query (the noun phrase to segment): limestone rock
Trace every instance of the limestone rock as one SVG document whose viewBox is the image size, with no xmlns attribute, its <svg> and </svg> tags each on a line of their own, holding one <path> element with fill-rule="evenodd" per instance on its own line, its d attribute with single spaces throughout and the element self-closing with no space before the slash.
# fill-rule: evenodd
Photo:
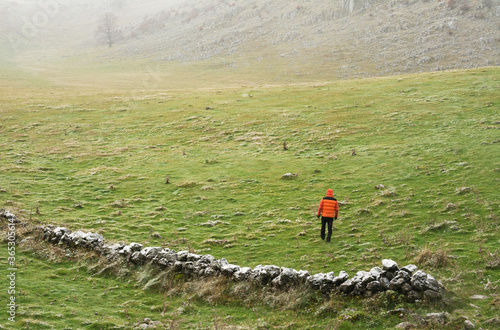
<svg viewBox="0 0 500 330">
<path fill-rule="evenodd" d="M 280 274 L 272 280 L 273 285 L 281 287 L 284 286 L 292 284 L 298 283 L 298 273 L 296 270 L 289 268 L 281 268 Z"/>
<path fill-rule="evenodd" d="M 143 245 L 138 243 L 131 243 L 129 244 L 130 248 L 130 251 L 134 252 L 136 251 L 140 251 L 143 247 Z"/>
<path fill-rule="evenodd" d="M 410 274 L 410 275 L 414 273 L 414 272 L 418 270 L 418 267 L 415 265 L 411 264 L 406 266 L 400 269 L 402 270 Z"/>
<path fill-rule="evenodd" d="M 324 279 L 326 279 L 326 274 L 322 273 L 317 273 L 319 274 L 315 274 L 308 277 L 306 282 L 314 289 L 316 290 L 320 289 Z"/>
<path fill-rule="evenodd" d="M 187 261 L 183 263 L 182 267 L 182 271 L 184 274 L 191 275 L 195 273 L 196 273 L 196 269 L 194 263 L 191 261 Z"/>
<path fill-rule="evenodd" d="M 333 280 L 332 281 L 335 286 L 339 286 L 343 283 L 349 279 L 349 277 L 348 273 L 344 271 L 340 271 L 338 276 L 333 278 Z"/>
<path fill-rule="evenodd" d="M 189 261 L 197 261 L 201 259 L 202 257 L 201 255 L 190 253 L 188 253 L 186 258 L 188 262 Z"/>
<path fill-rule="evenodd" d="M 429 323 L 437 325 L 445 325 L 448 320 L 448 314 L 443 312 L 441 313 L 428 313 L 425 318 Z"/>
<path fill-rule="evenodd" d="M 464 328 L 470 330 L 470 329 L 474 329 L 475 327 L 474 323 L 473 323 L 469 320 L 465 320 L 463 326 L 464 324 Z"/>
<path fill-rule="evenodd" d="M 342 293 L 347 294 L 351 293 L 354 289 L 356 285 L 356 282 L 353 281 L 353 279 L 349 279 L 343 283 L 339 286 L 339 289 Z"/>
<path fill-rule="evenodd" d="M 402 286 L 407 282 L 403 279 L 405 278 L 397 278 L 395 277 L 394 279 L 390 281 L 389 285 L 389 289 L 395 291 L 399 292 L 402 290 Z"/>
<path fill-rule="evenodd" d="M 394 272 L 398 270 L 399 270 L 398 266 L 396 262 L 390 259 L 383 259 L 382 262 L 383 270 L 388 270 L 386 271 Z"/>
<path fill-rule="evenodd" d="M 301 283 L 305 283 L 308 277 L 311 276 L 309 272 L 304 270 L 300 270 L 298 273 L 298 278 Z"/>
<path fill-rule="evenodd" d="M 406 330 L 415 329 L 419 328 L 417 326 L 409 322 L 402 322 L 395 326 L 396 329 L 404 329 Z"/>
<path fill-rule="evenodd" d="M 399 308 L 397 309 L 388 311 L 387 314 L 388 315 L 390 316 L 395 315 L 401 316 L 402 315 L 406 315 L 410 313 L 410 310 L 403 308 Z"/>
<path fill-rule="evenodd" d="M 265 285 L 272 282 L 274 279 L 280 275 L 281 270 L 279 267 L 272 265 L 268 265 L 264 266 L 260 265 L 255 268 L 255 273 L 254 280 L 261 283 Z"/>
<path fill-rule="evenodd" d="M 248 267 L 243 267 L 233 273 L 233 278 L 239 281 L 242 281 L 247 279 L 251 275 L 252 271 L 252 269 Z"/>
<path fill-rule="evenodd" d="M 500 325 L 500 319 L 496 318 L 491 318 L 493 319 L 490 319 L 484 322 L 484 324 L 491 326 L 496 326 Z"/>
<path fill-rule="evenodd" d="M 197 261 L 200 263 L 208 264 L 212 264 L 216 259 L 212 255 L 208 254 L 203 256 Z"/>
<path fill-rule="evenodd" d="M 370 270 L 370 274 L 376 279 L 374 280 L 379 280 L 381 276 L 384 272 L 380 267 L 375 267 Z"/>
<path fill-rule="evenodd" d="M 294 173 L 288 173 L 284 174 L 280 177 L 283 179 L 292 179 L 298 176 L 298 174 Z"/>
<path fill-rule="evenodd" d="M 162 248 L 160 247 L 145 247 L 147 248 L 143 248 L 140 252 L 146 259 L 150 259 L 150 260 L 156 257 L 162 250 Z"/>
<path fill-rule="evenodd" d="M 8 211 L 4 209 L 0 209 L 0 217 L 7 219 L 14 219 L 15 217 L 15 215 Z"/>
<path fill-rule="evenodd" d="M 439 292 L 431 290 L 428 290 L 424 291 L 424 298 L 427 300 L 432 301 L 436 301 L 442 299 L 442 294 Z"/>
<path fill-rule="evenodd" d="M 140 252 L 142 251 L 135 251 L 130 255 L 130 259 L 129 259 L 132 263 L 141 265 L 145 263 L 146 261 L 146 257 Z"/>
<path fill-rule="evenodd" d="M 177 257 L 179 261 L 187 261 L 188 259 L 189 252 L 187 251 L 181 251 L 177 252 Z"/>
<path fill-rule="evenodd" d="M 240 270 L 240 266 L 235 265 L 231 264 L 228 264 L 221 267 L 221 274 L 228 277 L 232 277 L 234 273 Z"/>
<path fill-rule="evenodd" d="M 411 285 L 418 291 L 432 290 L 438 292 L 440 291 L 440 287 L 439 284 L 435 278 L 431 276 L 420 270 L 419 270 L 415 272 L 411 278 Z"/>
<path fill-rule="evenodd" d="M 367 290 L 370 291 L 374 293 L 379 292 L 383 290 L 383 288 L 379 281 L 373 281 L 369 283 L 368 283 L 366 287 Z"/>
<path fill-rule="evenodd" d="M 385 290 L 389 290 L 390 286 L 390 280 L 385 277 L 381 277 L 379 280 L 379 281 L 381 285 Z"/>
<path fill-rule="evenodd" d="M 413 290 L 410 290 L 407 294 L 408 299 L 413 302 L 414 302 L 421 299 L 421 297 L 419 293 Z"/>
<path fill-rule="evenodd" d="M 117 255 L 118 257 L 119 251 L 126 245 L 115 243 L 113 244 L 104 244 L 101 250 L 103 255 L 104 255 L 109 259 L 113 260 Z"/>
</svg>

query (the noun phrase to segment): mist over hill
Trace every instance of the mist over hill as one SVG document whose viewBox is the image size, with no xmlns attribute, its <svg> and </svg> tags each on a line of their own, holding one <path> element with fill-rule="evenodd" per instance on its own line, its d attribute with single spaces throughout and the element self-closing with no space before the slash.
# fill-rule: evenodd
<svg viewBox="0 0 500 330">
<path fill-rule="evenodd" d="M 500 45 L 500 2 L 496 0 L 324 0 L 274 1 L 252 0 L 241 2 L 227 0 L 171 1 L 147 0 L 143 1 L 127 0 L 93 1 L 43 0 L 37 2 L 25 1 L 4 1 L 0 3 L 1 57 L 22 67 L 42 67 L 48 63 L 72 60 L 70 64 L 77 66 L 83 61 L 89 65 L 121 61 L 187 65 L 203 63 L 202 70 L 247 71 L 268 70 L 286 73 L 291 79 L 298 80 L 352 78 L 499 65 Z M 108 12 L 116 18 L 116 34 L 111 48 L 96 36 L 100 20 Z"/>
</svg>

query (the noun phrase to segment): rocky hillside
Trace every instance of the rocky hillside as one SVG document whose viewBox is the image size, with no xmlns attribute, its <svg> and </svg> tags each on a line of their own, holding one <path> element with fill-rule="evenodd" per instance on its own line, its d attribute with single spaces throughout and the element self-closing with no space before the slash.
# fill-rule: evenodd
<svg viewBox="0 0 500 330">
<path fill-rule="evenodd" d="M 307 75 L 308 63 L 335 70 L 342 76 L 390 75 L 399 73 L 499 65 L 500 27 L 500 6 L 487 1 L 436 1 L 422 0 L 388 1 L 375 0 L 363 1 L 320 1 L 272 2 L 257 0 L 241 3 L 222 1 L 202 1 L 198 6 L 188 7 L 180 14 L 165 12 L 150 18 L 150 29 L 140 30 L 121 47 L 117 47 L 112 56 L 121 55 L 143 57 L 167 61 L 200 61 L 210 59 L 218 59 L 227 66 L 245 66 L 245 61 L 270 59 L 287 63 L 298 71 Z"/>
<path fill-rule="evenodd" d="M 2 12 L 10 14 L 11 22 L 4 21 L 4 29 L 14 27 L 15 34 L 9 33 L 10 40 L 3 39 L 3 44 L 12 43 L 12 36 L 21 38 L 23 50 L 43 50 L 55 46 L 57 56 L 88 52 L 101 59 L 145 59 L 155 61 L 173 61 L 190 62 L 209 61 L 211 68 L 231 68 L 277 66 L 286 68 L 298 76 L 326 74 L 336 78 L 378 76 L 415 72 L 499 65 L 500 45 L 500 2 L 496 0 L 317 0 L 278 1 L 250 0 L 246 1 L 212 0 L 166 2 L 154 0 L 141 1 L 125 0 L 64 4 L 62 0 L 51 1 L 57 5 L 29 10 L 5 5 Z M 112 48 L 99 43 L 95 35 L 98 19 L 104 12 L 112 12 L 117 20 L 117 27 L 120 31 Z M 39 25 L 34 36 L 27 37 L 20 18 L 32 17 L 31 22 Z M 12 22 L 15 13 L 19 16 Z"/>
</svg>

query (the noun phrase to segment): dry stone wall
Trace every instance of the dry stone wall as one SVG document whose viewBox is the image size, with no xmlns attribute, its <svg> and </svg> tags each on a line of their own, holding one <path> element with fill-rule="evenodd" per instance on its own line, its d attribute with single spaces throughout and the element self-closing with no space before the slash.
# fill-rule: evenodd
<svg viewBox="0 0 500 330">
<path fill-rule="evenodd" d="M 93 250 L 112 262 L 121 261 L 125 263 L 131 262 L 136 265 L 152 264 L 164 270 L 168 270 L 194 277 L 203 277 L 224 276 L 235 281 L 249 281 L 264 286 L 271 286 L 281 288 L 296 286 L 306 286 L 314 290 L 319 290 L 326 295 L 334 293 L 369 297 L 375 294 L 390 290 L 403 294 L 413 301 L 420 300 L 437 300 L 442 299 L 443 287 L 433 276 L 422 271 L 415 265 L 408 265 L 401 268 L 394 260 L 386 259 L 382 260 L 381 267 L 375 267 L 367 271 L 360 271 L 351 277 L 346 271 L 340 271 L 336 276 L 334 272 L 311 274 L 307 271 L 271 265 L 260 265 L 253 268 L 241 266 L 229 263 L 225 258 L 217 259 L 210 254 L 202 255 L 159 247 L 146 247 L 138 243 L 123 244 L 107 242 L 104 237 L 96 233 L 80 231 L 72 231 L 67 228 L 48 225 L 36 228 L 43 232 L 43 239 L 49 243 L 62 245 L 72 248 Z M 16 218 L 12 213 L 0 210 L 0 217 L 8 220 Z"/>
</svg>

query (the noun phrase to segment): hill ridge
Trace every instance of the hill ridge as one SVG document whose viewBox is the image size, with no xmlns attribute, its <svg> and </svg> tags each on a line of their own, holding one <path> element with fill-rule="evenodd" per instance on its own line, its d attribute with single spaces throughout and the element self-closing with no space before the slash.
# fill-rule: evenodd
<svg viewBox="0 0 500 330">
<path fill-rule="evenodd" d="M 254 0 L 241 3 L 224 0 L 197 1 L 193 2 L 182 1 L 174 7 L 154 0 L 139 3 L 124 0 L 111 2 L 108 8 L 116 17 L 122 35 L 114 46 L 99 45 L 95 37 L 98 17 L 108 10 L 103 5 L 92 7 L 92 3 L 83 5 L 61 6 L 60 13 L 40 31 L 40 41 L 36 51 L 18 54 L 17 59 L 22 64 L 35 60 L 42 64 L 51 59 L 76 57 L 89 65 L 124 61 L 158 63 L 181 63 L 203 71 L 223 71 L 228 74 L 241 71 L 252 79 L 252 72 L 264 72 L 268 70 L 274 75 L 284 76 L 288 81 L 325 80 L 395 75 L 409 73 L 471 68 L 500 65 L 500 38 L 498 27 L 500 23 L 500 4 L 487 0 L 463 1 L 459 0 L 437 1 L 422 0 L 306 1 L 289 2 Z M 57 27 L 70 31 L 67 36 L 62 33 L 50 33 Z"/>
</svg>

